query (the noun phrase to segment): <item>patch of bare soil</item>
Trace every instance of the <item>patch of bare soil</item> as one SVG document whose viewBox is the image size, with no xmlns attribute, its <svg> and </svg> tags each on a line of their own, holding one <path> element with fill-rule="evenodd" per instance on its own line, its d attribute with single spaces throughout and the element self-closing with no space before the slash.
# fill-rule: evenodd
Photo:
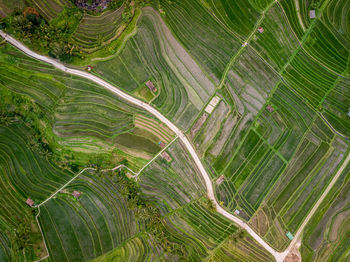
<svg viewBox="0 0 350 262">
<path fill-rule="evenodd" d="M 197 121 L 193 127 L 190 132 L 190 136 L 192 140 L 194 138 L 196 134 L 202 126 L 208 117 L 208 114 L 204 113 Z"/>
<path fill-rule="evenodd" d="M 286 257 L 284 260 L 284 262 L 299 262 L 303 261 L 301 259 L 301 255 L 299 251 L 300 243 L 301 242 L 297 242 L 293 248 L 292 248 L 290 252 Z"/>
</svg>

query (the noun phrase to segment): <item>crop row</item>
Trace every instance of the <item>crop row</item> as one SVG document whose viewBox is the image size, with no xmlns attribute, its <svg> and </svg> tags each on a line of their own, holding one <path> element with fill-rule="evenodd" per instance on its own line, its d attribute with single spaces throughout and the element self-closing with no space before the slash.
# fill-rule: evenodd
<svg viewBox="0 0 350 262">
<path fill-rule="evenodd" d="M 122 18 L 123 8 L 118 9 L 113 11 L 107 11 L 98 16 L 92 15 L 85 13 L 83 17 L 73 35 L 73 40 L 77 42 L 79 46 L 89 49 L 97 47 L 103 45 L 103 43 L 108 41 L 114 38 L 118 29 L 121 25 Z"/>
<path fill-rule="evenodd" d="M 85 172 L 54 199 L 48 201 L 45 205 L 40 207 L 40 223 L 43 229 L 46 241 L 48 245 L 50 256 L 53 261 L 69 261 L 75 259 L 80 261 L 82 257 L 87 260 L 97 257 L 113 249 L 138 232 L 138 227 L 135 221 L 133 212 L 128 209 L 126 201 L 120 192 L 121 188 L 113 180 L 114 178 L 105 178 L 101 179 L 92 173 Z M 80 192 L 81 196 L 77 200 L 71 195 L 74 190 Z"/>
<path fill-rule="evenodd" d="M 129 92 L 133 92 L 150 79 L 159 93 L 152 103 L 155 106 L 159 108 L 161 112 L 173 121 L 180 127 L 187 129 L 193 120 L 212 94 L 215 87 L 192 58 L 171 34 L 159 15 L 153 9 L 144 9 L 142 14 L 138 22 L 138 32 L 134 37 L 129 40 L 120 55 L 107 61 L 97 63 L 96 68 L 96 72 L 105 78 L 115 83 L 122 88 Z"/>
</svg>

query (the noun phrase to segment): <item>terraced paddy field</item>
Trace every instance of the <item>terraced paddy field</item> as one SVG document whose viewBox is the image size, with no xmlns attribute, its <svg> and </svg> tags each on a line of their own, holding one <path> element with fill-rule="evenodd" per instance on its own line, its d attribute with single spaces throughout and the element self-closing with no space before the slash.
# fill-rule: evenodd
<svg viewBox="0 0 350 262">
<path fill-rule="evenodd" d="M 94 60 L 92 73 L 103 78 L 124 91 L 155 107 L 186 134 L 210 176 L 218 204 L 244 222 L 275 250 L 284 251 L 289 245 L 291 236 L 295 236 L 329 185 L 335 184 L 308 223 L 302 235 L 300 251 L 304 261 L 349 261 L 349 166 L 335 179 L 349 153 L 349 113 L 350 107 L 349 80 L 349 24 L 350 6 L 346 0 L 304 1 L 247 1 L 239 5 L 223 0 L 159 1 L 137 11 L 140 16 L 134 20 L 136 27 L 117 48 L 109 46 L 112 56 Z M 170 129 L 143 110 L 124 101 L 91 82 L 59 72 L 50 66 L 30 59 L 6 44 L 0 46 L 0 92 L 9 104 L 3 107 L 10 112 L 16 111 L 23 118 L 10 118 L 12 124 L 0 124 L 1 171 L 4 178 L 1 184 L 6 196 L 2 201 L 5 212 L 0 214 L 0 259 L 9 260 L 15 256 L 30 261 L 46 255 L 45 243 L 52 261 L 90 260 L 107 261 L 274 261 L 272 255 L 230 220 L 215 211 L 215 204 L 207 198 L 206 177 L 196 167 L 196 163 Z M 98 48 L 119 32 L 121 10 L 103 12 L 100 16 L 85 15 L 75 36 L 77 41 L 88 49 Z M 18 245 L 12 238 L 18 214 L 30 225 L 35 245 L 19 252 Z M 57 162 L 47 152 L 37 151 L 25 134 L 34 125 L 45 139 Z M 38 203 L 48 199 L 40 208 L 39 224 L 44 236 L 44 242 L 33 217 L 39 209 L 31 210 L 23 203 L 28 196 Z M 87 171 L 69 181 L 77 172 L 65 171 L 70 162 L 96 167 L 99 171 Z M 117 168 L 112 171 L 104 170 L 124 163 L 131 169 Z M 65 1 L 54 1 L 58 11 Z M 128 190 L 129 185 L 137 185 L 139 191 Z M 16 110 L 12 108 L 10 101 L 20 104 Z M 52 1 L 37 1 L 44 7 Z M 47 19 L 55 19 L 53 13 L 47 12 Z M 79 192 L 80 196 L 74 198 L 73 191 Z"/>
<path fill-rule="evenodd" d="M 210 170 L 218 201 L 228 210 L 245 220 L 269 243 L 278 250 L 284 250 L 289 243 L 286 232 L 295 233 L 344 160 L 348 150 L 348 119 L 347 112 L 349 107 L 347 70 L 349 50 L 341 35 L 320 30 L 330 30 L 319 20 L 310 20 L 302 25 L 309 28 L 307 35 L 300 37 L 293 32 L 285 0 L 280 4 L 271 5 L 260 24 L 264 31 L 257 31 L 251 39 L 251 47 L 247 47 L 233 60 L 232 67 L 228 69 L 223 88 L 216 92 L 222 100 L 211 114 L 198 118 L 190 130 L 191 139 Z M 335 4 L 329 1 L 329 5 L 323 4 L 321 10 L 333 17 L 332 24 L 340 26 L 341 22 L 336 22 L 329 9 Z M 309 11 L 309 6 L 299 0 L 299 5 Z M 338 55 L 342 56 L 336 62 L 331 60 Z M 347 8 L 345 3 L 338 3 L 343 5 L 345 13 Z M 305 16 L 310 16 L 304 9 Z"/>
<path fill-rule="evenodd" d="M 138 233 L 142 227 L 135 221 L 135 217 L 133 211 L 129 210 L 125 198 L 121 194 L 122 186 L 115 183 L 115 179 L 106 177 L 102 178 L 96 177 L 96 174 L 86 171 L 62 191 L 56 197 L 40 207 L 40 212 L 39 221 L 44 233 L 50 255 L 51 261 L 70 261 L 74 259 L 79 261 L 92 259 L 105 253 L 119 246 Z M 78 191 L 82 194 L 77 201 L 72 194 L 73 191 Z"/>
<path fill-rule="evenodd" d="M 0 257 L 1 261 L 10 261 L 15 258 L 32 261 L 36 256 L 45 255 L 46 251 L 43 245 L 43 240 L 34 218 L 35 210 L 30 208 L 25 202 L 29 198 L 33 200 L 35 204 L 40 203 L 53 193 L 59 187 L 60 187 L 73 176 L 73 173 L 61 170 L 58 166 L 41 154 L 41 152 L 33 148 L 32 143 L 34 139 L 32 132 L 28 127 L 17 123 L 8 124 L 1 123 L 0 128 L 0 169 L 1 179 L 0 183 L 1 191 L 1 200 L 2 210 L 0 214 Z"/>
<path fill-rule="evenodd" d="M 348 166 L 342 173 L 335 185 L 321 205 L 312 219 L 309 223 L 303 237 L 303 245 L 301 248 L 301 252 L 303 261 L 345 261 L 349 259 L 349 196 L 348 192 L 349 188 L 349 175 L 350 167 Z"/>
<path fill-rule="evenodd" d="M 225 67 L 229 61 L 231 56 L 237 51 L 240 45 L 238 38 L 233 35 L 224 27 L 210 15 L 209 11 L 201 4 L 201 1 L 182 1 L 178 0 L 174 1 L 160 0 L 160 6 L 165 13 L 164 19 L 167 23 L 175 36 L 181 43 L 192 55 L 205 70 L 214 81 L 215 83 L 219 82 L 223 74 Z"/>
<path fill-rule="evenodd" d="M 128 92 L 134 93 L 150 79 L 157 89 L 157 96 L 152 101 L 152 105 L 156 106 L 160 111 L 180 127 L 186 130 L 213 93 L 215 88 L 214 85 L 198 65 L 182 46 L 177 41 L 161 19 L 160 15 L 150 8 L 144 8 L 137 24 L 138 30 L 136 35 L 128 41 L 120 55 L 105 62 L 100 62 L 95 65 L 95 72 L 104 78 L 116 84 Z"/>
<path fill-rule="evenodd" d="M 2 65 L 0 81 L 1 87 L 16 93 L 25 95 L 34 101 L 43 112 L 37 120 L 43 132 L 47 134 L 50 146 L 54 148 L 59 148 L 68 154 L 74 152 L 76 160 L 83 164 L 91 160 L 94 161 L 95 156 L 99 154 L 110 160 L 112 165 L 124 158 L 130 160 L 131 168 L 137 170 L 149 159 L 160 150 L 159 142 L 163 140 L 168 141 L 172 139 L 173 133 L 163 125 L 163 129 L 155 128 L 159 122 L 151 117 L 142 110 L 131 106 L 115 97 L 110 93 L 96 85 L 81 79 L 60 73 L 49 66 L 35 61 L 24 56 L 8 46 L 3 46 L 0 60 Z M 135 118 L 140 119 L 135 122 Z"/>
<path fill-rule="evenodd" d="M 154 202 L 164 217 L 166 228 L 166 234 L 169 234 L 169 239 L 186 247 L 188 254 L 187 260 L 200 261 L 204 259 L 210 261 L 229 261 L 233 259 L 236 261 L 244 261 L 248 260 L 259 261 L 273 261 L 272 257 L 262 249 L 259 246 L 254 240 L 247 236 L 244 232 L 237 229 L 232 222 L 223 217 L 219 214 L 212 211 L 209 200 L 205 197 L 206 193 L 202 179 L 197 170 L 193 168 L 193 163 L 191 157 L 181 153 L 183 150 L 183 145 L 179 142 L 174 142 L 166 151 L 171 158 L 170 163 L 160 157 L 146 168 L 138 177 L 141 189 L 145 194 L 147 198 Z"/>
<path fill-rule="evenodd" d="M 57 0 L 59 1 L 53 0 L 35 0 L 34 2 L 33 0 L 33 5 L 44 18 L 50 21 L 51 20 L 55 18 L 62 12 L 65 7 L 73 7 L 73 3 L 71 1 L 67 0 Z"/>
<path fill-rule="evenodd" d="M 109 10 L 97 16 L 95 15 L 90 15 L 85 13 L 74 33 L 72 38 L 77 45 L 81 47 L 86 51 L 90 53 L 104 46 L 108 43 L 116 39 L 121 33 L 123 28 L 121 28 L 122 23 L 122 19 L 123 7 L 122 7 L 113 11 Z"/>
</svg>

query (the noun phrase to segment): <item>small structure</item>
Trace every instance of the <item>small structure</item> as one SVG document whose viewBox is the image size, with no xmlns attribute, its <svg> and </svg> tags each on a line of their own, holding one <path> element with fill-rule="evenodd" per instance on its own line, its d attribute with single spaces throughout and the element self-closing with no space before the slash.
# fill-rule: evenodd
<svg viewBox="0 0 350 262">
<path fill-rule="evenodd" d="M 314 19 L 316 16 L 315 10 L 310 10 L 309 15 L 310 19 Z"/>
<path fill-rule="evenodd" d="M 274 111 L 274 107 L 273 109 L 272 105 L 268 105 L 266 108 L 267 111 L 271 113 Z"/>
<path fill-rule="evenodd" d="M 89 72 L 94 68 L 90 65 L 87 66 L 87 71 L 89 71 Z"/>
<path fill-rule="evenodd" d="M 263 33 L 264 31 L 263 27 L 259 27 L 258 30 L 259 33 Z"/>
<path fill-rule="evenodd" d="M 289 240 L 293 240 L 294 236 L 290 233 L 292 232 L 287 232 L 286 235 L 287 236 Z"/>
<path fill-rule="evenodd" d="M 34 201 L 31 199 L 29 198 L 26 200 L 26 204 L 30 206 L 31 208 L 34 204 Z"/>
<path fill-rule="evenodd" d="M 350 118 L 350 108 L 347 114 L 347 116 L 349 116 Z"/>
<path fill-rule="evenodd" d="M 246 43 L 245 41 L 242 45 L 242 47 L 244 47 L 248 45 L 247 41 Z"/>
<path fill-rule="evenodd" d="M 158 143 L 160 147 L 164 148 L 166 144 L 161 141 Z"/>
<path fill-rule="evenodd" d="M 219 102 L 220 101 L 220 97 L 216 96 L 214 97 L 213 97 L 205 109 L 205 113 L 206 112 L 209 114 L 213 113 L 212 112 L 215 108 Z"/>
<path fill-rule="evenodd" d="M 216 184 L 219 185 L 223 182 L 224 182 L 225 178 L 224 175 L 222 175 L 216 180 Z"/>
<path fill-rule="evenodd" d="M 81 195 L 81 192 L 74 190 L 72 194 L 77 200 Z"/>
<path fill-rule="evenodd" d="M 234 212 L 235 215 L 239 215 L 240 214 L 240 210 L 236 209 Z"/>
<path fill-rule="evenodd" d="M 154 85 L 149 79 L 146 83 L 146 85 L 151 91 L 155 93 L 156 91 L 157 93 L 157 87 L 156 89 Z"/>
<path fill-rule="evenodd" d="M 160 155 L 160 156 L 169 162 L 171 161 L 171 158 L 167 152 L 163 151 Z"/>
</svg>

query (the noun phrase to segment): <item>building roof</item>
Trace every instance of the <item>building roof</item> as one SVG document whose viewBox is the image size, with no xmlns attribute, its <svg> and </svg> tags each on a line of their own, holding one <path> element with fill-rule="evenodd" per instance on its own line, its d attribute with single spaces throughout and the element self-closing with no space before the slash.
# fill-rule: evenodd
<svg viewBox="0 0 350 262">
<path fill-rule="evenodd" d="M 263 27 L 259 27 L 258 30 L 258 32 L 263 33 L 264 32 L 264 28 Z"/>
<path fill-rule="evenodd" d="M 216 184 L 219 185 L 223 182 L 225 178 L 224 175 L 222 175 L 216 180 Z"/>
<path fill-rule="evenodd" d="M 146 83 L 146 86 L 153 92 L 157 91 L 157 90 L 154 85 L 149 79 Z"/>
<path fill-rule="evenodd" d="M 26 205 L 27 204 L 32 207 L 34 205 L 34 201 L 32 199 L 28 198 L 26 201 Z"/>
<path fill-rule="evenodd" d="M 287 232 L 286 235 L 290 240 L 293 240 L 294 237 L 291 232 Z"/>
<path fill-rule="evenodd" d="M 315 10 L 310 10 L 309 15 L 311 19 L 315 18 L 316 16 Z"/>
<path fill-rule="evenodd" d="M 81 196 L 81 192 L 75 190 L 75 191 L 72 192 L 72 194 L 75 198 L 79 198 Z"/>
<path fill-rule="evenodd" d="M 273 109 L 272 105 L 268 105 L 266 108 L 266 110 L 270 112 L 271 114 L 274 110 L 274 107 Z"/>
<path fill-rule="evenodd" d="M 168 161 L 169 163 L 171 160 L 171 158 L 167 152 L 163 151 L 161 154 L 161 157 Z"/>
</svg>

